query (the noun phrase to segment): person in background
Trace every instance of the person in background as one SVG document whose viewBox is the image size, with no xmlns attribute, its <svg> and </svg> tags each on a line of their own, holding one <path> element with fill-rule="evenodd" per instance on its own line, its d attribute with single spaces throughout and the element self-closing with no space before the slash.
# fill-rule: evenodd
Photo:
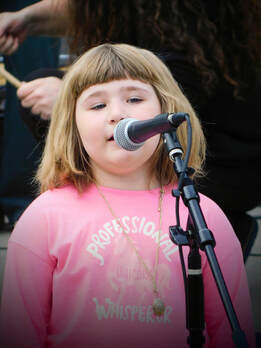
<svg viewBox="0 0 261 348">
<path fill-rule="evenodd" d="M 105 42 L 124 42 L 152 50 L 166 63 L 185 94 L 189 99 L 202 123 L 208 146 L 205 169 L 208 175 L 196 181 L 199 190 L 217 202 L 227 215 L 241 243 L 246 259 L 257 232 L 257 223 L 247 212 L 259 204 L 260 200 L 261 188 L 257 166 L 261 159 L 261 125 L 259 97 L 260 93 L 261 58 L 260 35 L 261 3 L 256 1 L 236 0 L 210 2 L 206 0 L 178 0 L 166 1 L 156 0 L 148 2 L 144 0 L 130 1 L 124 4 L 118 1 L 92 0 L 73 1 L 69 0 L 43 0 L 18 12 L 10 13 L 0 27 L 2 35 L 2 45 L 11 54 L 28 35 L 63 35 L 67 37 L 72 53 L 78 54 L 95 45 Z M 50 117 L 56 93 L 61 83 L 58 78 L 53 79 L 49 77 L 35 80 L 25 84 L 17 92 L 23 106 L 45 119 Z M 24 117 L 25 123 L 30 124 L 30 112 Z"/>
<path fill-rule="evenodd" d="M 202 175 L 202 164 L 205 152 L 205 140 L 200 123 L 192 107 L 164 63 L 150 51 L 125 44 L 103 44 L 87 51 L 71 66 L 64 79 L 52 116 L 43 156 L 37 176 L 42 192 L 26 210 L 17 223 L 9 240 L 2 299 L 0 326 L 2 344 L 7 347 L 64 347 L 116 347 L 123 346 L 140 348 L 151 347 L 187 347 L 185 294 L 178 247 L 169 240 L 168 227 L 176 223 L 176 218 L 172 211 L 174 200 L 172 189 L 178 181 L 160 135 L 149 138 L 137 151 L 127 151 L 118 146 L 113 137 L 114 129 L 120 121 L 130 117 L 140 120 L 149 120 L 156 114 L 167 112 L 189 113 L 193 135 L 189 165 L 195 169 L 194 176 Z M 250 347 L 255 347 L 255 340 L 249 295 L 241 247 L 226 216 L 215 203 L 204 195 L 200 195 L 200 202 L 206 221 L 216 240 L 216 252 L 241 327 L 245 334 Z M 232 332 L 206 256 L 202 252 L 202 267 L 204 283 L 206 329 L 204 333 L 207 347 L 233 347 Z M 186 154 L 188 141 L 186 127 L 184 122 L 177 128 L 177 135 Z M 185 229 L 189 210 L 180 203 L 180 224 Z M 184 258 L 188 256 L 188 247 L 184 247 Z"/>
<path fill-rule="evenodd" d="M 6 82 L 5 87 L 5 106 L 3 112 L 3 121 L 1 122 L 0 181 L 0 231 L 10 231 L 21 214 L 34 198 L 36 189 L 32 182 L 32 178 L 37 168 L 42 153 L 37 141 L 21 118 L 15 87 Z M 56 69 L 58 65 L 58 55 L 60 44 L 60 39 L 56 38 L 39 37 L 29 37 L 23 45 L 11 55 L 8 55 L 8 50 L 0 49 L 0 54 L 4 54 L 3 61 L 6 69 L 20 80 L 24 80 L 27 74 L 43 66 Z M 0 6 L 0 12 L 5 11 L 15 11 L 34 2 L 30 0 L 17 1 L 1 1 Z M 2 12 L 0 20 L 0 28 L 8 17 L 5 16 L 6 12 Z M 1 31 L 0 42 L 2 43 L 3 37 Z"/>
</svg>

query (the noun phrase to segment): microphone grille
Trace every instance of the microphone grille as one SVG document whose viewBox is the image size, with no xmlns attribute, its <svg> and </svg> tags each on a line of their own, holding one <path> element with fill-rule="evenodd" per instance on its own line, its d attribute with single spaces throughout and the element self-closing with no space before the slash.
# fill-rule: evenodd
<svg viewBox="0 0 261 348">
<path fill-rule="evenodd" d="M 135 143 L 129 138 L 128 133 L 128 129 L 131 123 L 135 122 L 138 120 L 131 118 L 127 118 L 122 120 L 117 124 L 117 125 L 114 130 L 114 139 L 119 146 L 128 151 L 134 151 L 140 148 L 143 144 L 144 143 Z"/>
</svg>

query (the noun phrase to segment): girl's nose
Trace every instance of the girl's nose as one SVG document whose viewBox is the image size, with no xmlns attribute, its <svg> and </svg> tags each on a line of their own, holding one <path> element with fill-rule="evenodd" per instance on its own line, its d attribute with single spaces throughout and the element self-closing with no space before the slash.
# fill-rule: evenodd
<svg viewBox="0 0 261 348">
<path fill-rule="evenodd" d="M 114 117 L 110 118 L 109 122 L 112 123 L 117 123 L 123 119 L 127 117 L 124 116 L 122 115 L 117 116 L 119 117 Z"/>
<path fill-rule="evenodd" d="M 109 124 L 110 123 L 117 123 L 121 120 L 125 118 L 126 118 L 126 117 L 122 111 L 111 111 L 108 117 Z"/>
<path fill-rule="evenodd" d="M 118 123 L 121 120 L 125 118 L 126 118 L 127 113 L 125 112 L 127 111 L 125 103 L 119 98 L 115 97 L 117 98 L 112 99 L 110 103 L 108 105 L 108 122 L 112 124 Z"/>
</svg>

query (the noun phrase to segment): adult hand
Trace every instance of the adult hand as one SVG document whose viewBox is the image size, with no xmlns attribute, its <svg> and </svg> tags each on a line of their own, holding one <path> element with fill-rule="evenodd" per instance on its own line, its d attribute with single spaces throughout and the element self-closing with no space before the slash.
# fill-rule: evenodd
<svg viewBox="0 0 261 348">
<path fill-rule="evenodd" d="M 4 12 L 0 13 L 0 54 L 9 55 L 16 51 L 21 43 L 23 42 L 27 35 L 27 31 L 26 16 L 23 11 L 19 11 L 15 12 Z"/>
<path fill-rule="evenodd" d="M 40 78 L 33 80 L 29 82 L 24 82 L 21 87 L 17 91 L 17 95 L 20 100 L 23 107 L 27 108 L 31 108 L 31 112 L 36 115 L 39 115 L 42 119 L 47 120 L 51 118 L 51 113 L 57 97 L 60 88 L 62 83 L 62 80 L 56 77 L 48 77 L 44 78 Z"/>
<path fill-rule="evenodd" d="M 47 35 L 48 36 L 62 36 L 66 34 L 68 21 L 70 17 L 69 13 L 68 0 L 42 0 L 25 7 L 18 11 L 12 12 L 4 12 L 0 13 L 0 54 L 9 55 L 16 51 L 20 44 L 24 41 L 27 36 Z"/>
</svg>

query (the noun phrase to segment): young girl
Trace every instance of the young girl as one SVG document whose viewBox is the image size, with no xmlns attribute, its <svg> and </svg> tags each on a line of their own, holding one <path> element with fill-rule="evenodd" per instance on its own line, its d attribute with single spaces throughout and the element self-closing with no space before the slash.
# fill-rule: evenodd
<svg viewBox="0 0 261 348">
<path fill-rule="evenodd" d="M 191 106 L 164 64 L 152 52 L 123 44 L 104 44 L 88 51 L 74 64 L 64 78 L 63 86 L 54 111 L 43 157 L 37 177 L 41 185 L 42 194 L 32 203 L 19 220 L 9 240 L 2 300 L 1 328 L 4 347 L 53 347 L 57 348 L 106 347 L 187 347 L 187 342 L 185 295 L 178 247 L 170 241 L 168 230 L 170 225 L 175 225 L 174 202 L 171 191 L 178 180 L 164 149 L 160 134 L 151 138 L 137 151 L 129 152 L 120 148 L 114 141 L 113 130 L 120 120 L 131 117 L 141 120 L 149 119 L 163 112 L 186 112 L 190 115 L 193 131 L 192 150 L 189 165 L 195 169 L 195 175 L 199 174 L 204 156 L 205 147 L 204 138 L 199 122 Z M 240 245 L 225 215 L 213 201 L 201 195 L 200 204 L 209 228 L 214 234 L 216 242 L 215 250 L 241 326 L 251 347 L 255 347 L 249 296 Z M 202 253 L 202 263 L 205 292 L 206 347 L 233 347 L 231 330 L 210 269 L 204 253 Z M 183 122 L 177 133 L 184 152 L 186 151 L 186 126 Z M 181 203 L 180 208 L 181 225 L 185 229 L 188 216 L 188 209 Z M 184 246 L 184 256 L 187 260 L 188 248 Z"/>
</svg>

